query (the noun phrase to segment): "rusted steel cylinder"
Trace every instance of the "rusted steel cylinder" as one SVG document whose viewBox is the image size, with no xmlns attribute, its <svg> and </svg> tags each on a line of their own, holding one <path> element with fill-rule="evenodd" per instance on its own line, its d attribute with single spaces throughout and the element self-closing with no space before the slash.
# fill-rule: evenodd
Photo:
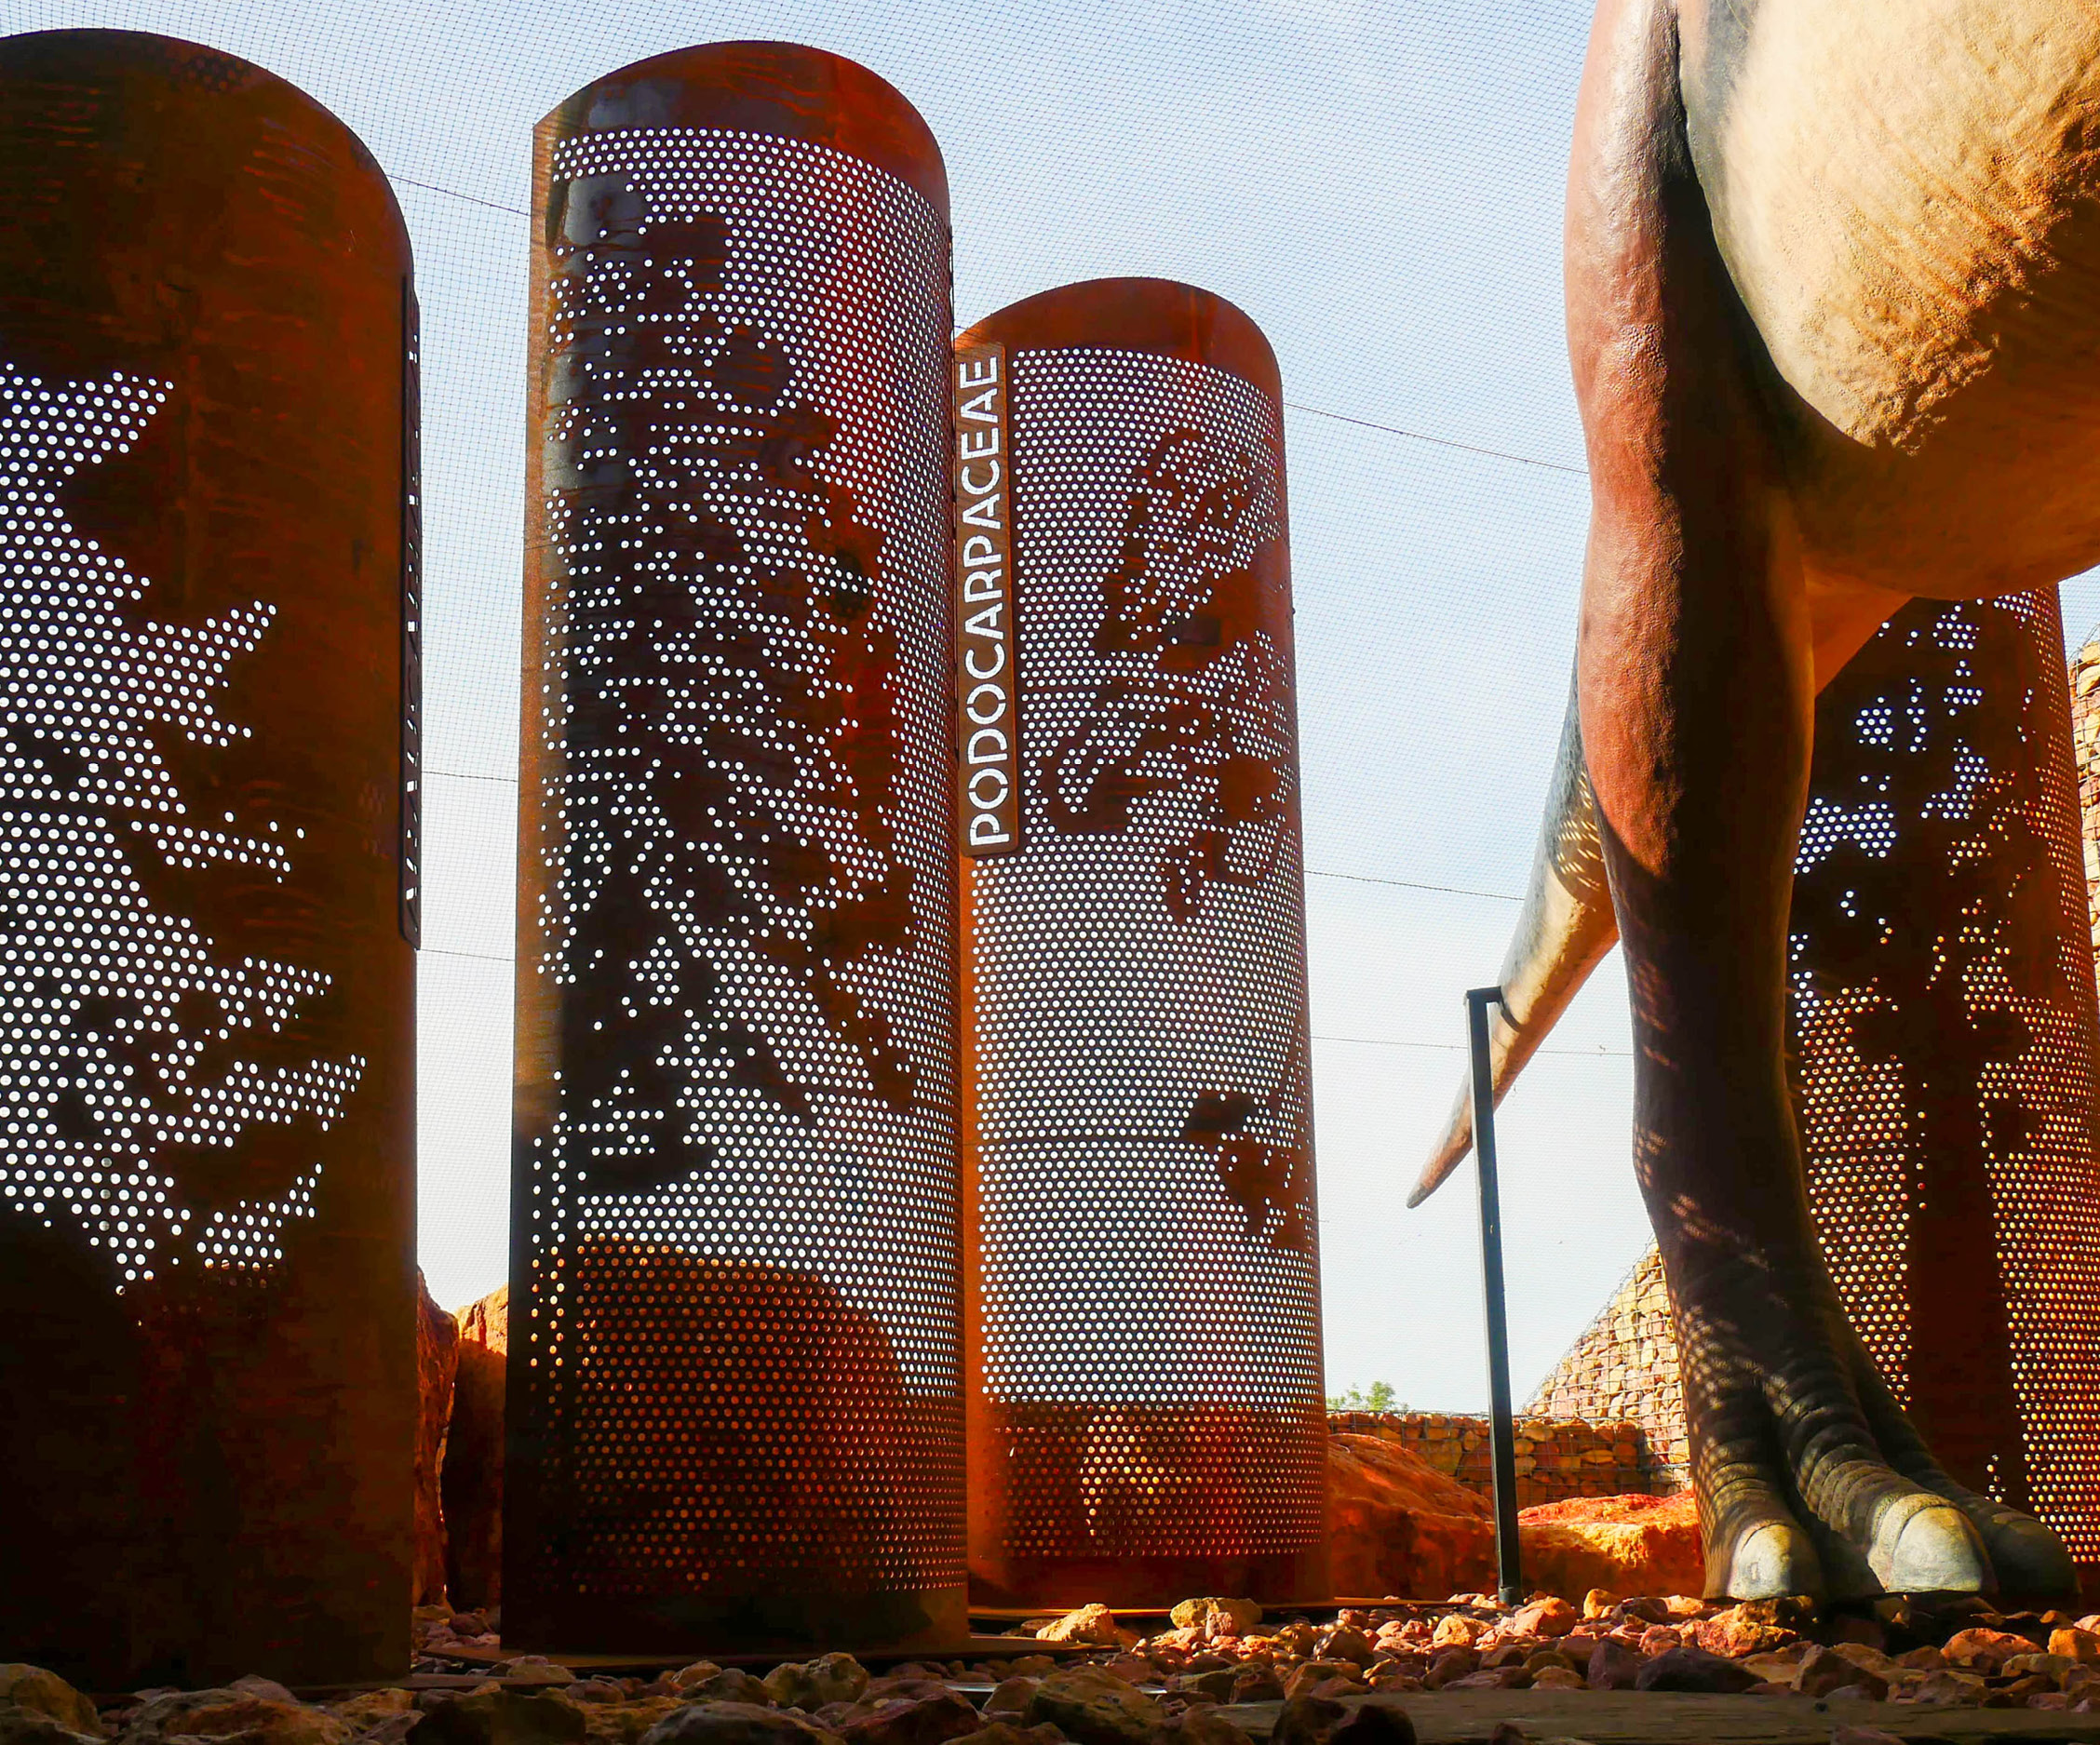
<svg viewBox="0 0 2100 1745">
<path fill-rule="evenodd" d="M 1912 602 L 1824 691 L 1790 922 L 1795 1075 L 1811 1201 L 1825 1256 L 1851 1323 L 1937 1457 L 1955 1478 L 2042 1519 L 2062 1536 L 2088 1580 L 2100 1572 L 2100 1038 L 2058 602 L 2053 588 L 1981 603 Z"/>
<path fill-rule="evenodd" d="M 954 1643 L 964 1635 L 952 857 L 947 714 L 949 227 L 945 171 L 926 126 L 897 92 L 853 62 L 788 44 L 729 44 L 680 50 L 608 75 L 565 101 L 537 129 L 509 1408 L 503 1590 L 505 1640 L 561 1647 L 685 1650 Z"/>
<path fill-rule="evenodd" d="M 249 1671 L 305 1685 L 397 1677 L 408 1669 L 411 1461 L 417 1406 L 413 1200 L 414 309 L 408 239 L 385 178 L 353 134 L 299 90 L 254 66 L 198 46 L 132 33 L 77 30 L 0 41 L 0 229 L 10 240 L 0 321 L 0 1624 L 6 1652 L 101 1690 L 215 1683 Z"/>
<path fill-rule="evenodd" d="M 1293 643 L 1279 379 L 1271 348 L 1246 315 L 1213 295 L 1163 280 L 1074 284 L 1009 306 L 956 341 L 957 761 L 963 950 L 964 1174 L 971 1315 L 967 1345 L 971 1595 L 983 1605 L 1159 1604 L 1206 1592 L 1283 1603 L 1325 1599 L 1325 1422 L 1308 1057 L 1306 967 Z"/>
</svg>

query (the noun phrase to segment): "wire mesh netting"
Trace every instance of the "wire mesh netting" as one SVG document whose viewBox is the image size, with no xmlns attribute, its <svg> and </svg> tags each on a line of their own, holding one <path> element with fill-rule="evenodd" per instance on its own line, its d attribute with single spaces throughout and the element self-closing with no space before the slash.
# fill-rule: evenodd
<svg viewBox="0 0 2100 1745">
<path fill-rule="evenodd" d="M 423 1246 L 435 1290 L 457 1303 L 505 1277 L 532 125 L 569 91 L 644 56 L 708 40 L 780 37 L 814 43 L 871 66 L 925 114 L 951 168 L 957 309 L 963 322 L 1043 288 L 1091 276 L 1147 273 L 1203 285 L 1247 310 L 1274 342 L 1282 367 L 1290 469 L 1327 1371 L 1337 1386 L 1386 1377 L 1417 1404 L 1476 1402 L 1484 1376 L 1469 1207 L 1449 1191 L 1404 1217 L 1400 1201 L 1447 1106 L 1461 1057 L 1459 994 L 1499 962 L 1546 785 L 1573 639 L 1587 493 L 1564 352 L 1560 292 L 1562 185 L 1589 8 L 1582 0 L 1434 0 L 1404 7 L 1306 0 L 1260 7 L 1184 0 L 1135 10 L 1061 4 L 842 7 L 818 0 L 639 1 L 612 11 L 576 1 L 384 0 L 349 12 L 311 0 L 9 0 L 8 29 L 119 26 L 208 41 L 297 82 L 359 131 L 391 177 L 413 235 L 423 310 L 427 597 L 424 955 L 421 959 Z M 1506 1106 L 1502 1144 L 1516 1379 L 1543 1372 L 1641 1250 L 1646 1227 L 1626 1164 L 1630 1069 L 1620 978 L 1603 975 Z M 2091 623 L 2100 592 L 2085 582 L 2066 590 L 2066 617 Z"/>
</svg>

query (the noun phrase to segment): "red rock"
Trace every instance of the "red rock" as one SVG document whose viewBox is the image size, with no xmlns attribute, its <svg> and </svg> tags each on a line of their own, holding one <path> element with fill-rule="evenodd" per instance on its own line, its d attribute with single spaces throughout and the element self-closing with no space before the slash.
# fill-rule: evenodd
<svg viewBox="0 0 2100 1745">
<path fill-rule="evenodd" d="M 460 1335 L 455 1319 L 432 1299 L 419 1267 L 417 1347 L 420 1409 L 413 1466 L 414 1524 L 412 1577 L 413 1604 L 448 1604 L 445 1529 L 440 1493 L 440 1465 L 451 1415 Z"/>
<path fill-rule="evenodd" d="M 1118 1627 L 1110 1607 L 1094 1602 L 1070 1611 L 1036 1631 L 1037 1639 L 1049 1642 L 1114 1647 L 1134 1645 L 1138 1639 L 1135 1633 Z"/>
<path fill-rule="evenodd" d="M 2080 1663 L 2100 1663 L 2100 1634 L 2079 1627 L 2060 1627 L 2051 1632 L 2048 1650 L 2052 1654 L 2063 1656 Z"/>
<path fill-rule="evenodd" d="M 1257 1602 L 1243 1598 L 1209 1596 L 1186 1599 L 1173 1605 L 1169 1616 L 1175 1627 L 1195 1631 L 1202 1637 L 1247 1635 L 1262 1621 L 1262 1608 Z"/>
<path fill-rule="evenodd" d="M 586 1745 L 637 1745 L 643 1735 L 683 1705 L 674 1697 L 661 1695 L 627 1700 L 616 1696 L 601 1703 L 586 1705 Z M 389 1745 L 383 1736 L 365 1735 L 356 1745 Z M 572 1691 L 572 1700 L 584 1701 Z"/>
<path fill-rule="evenodd" d="M 1586 1595 L 1592 1588 L 1634 1594 L 1697 1593 L 1704 1584 L 1704 1559 L 1694 1497 L 1689 1490 L 1667 1497 L 1634 1494 L 1595 1498 L 1573 1498 L 1527 1509 L 1519 1516 L 1523 1565 L 1528 1582 L 1568 1599 Z"/>
<path fill-rule="evenodd" d="M 1471 1689 L 1521 1689 L 1529 1687 L 1532 1676 L 1520 1666 L 1484 1668 L 1454 1680 L 1441 1688 L 1451 1690 Z"/>
<path fill-rule="evenodd" d="M 500 1603 L 503 1478 L 508 1295 L 507 1284 L 457 1312 L 457 1367 L 441 1478 L 447 1541 L 447 1581 L 452 1603 L 462 1606 L 491 1606 Z"/>
<path fill-rule="evenodd" d="M 1231 1701 L 1236 1705 L 1261 1701 L 1281 1700 L 1284 1694 L 1282 1683 L 1272 1669 L 1264 1667 L 1248 1670 L 1240 1673 L 1232 1687 Z"/>
<path fill-rule="evenodd" d="M 775 1667 L 761 1681 L 769 1699 L 779 1706 L 799 1708 L 812 1712 L 828 1703 L 855 1701 L 869 1688 L 869 1672 L 850 1654 L 836 1651 L 805 1662 L 787 1662 Z"/>
<path fill-rule="evenodd" d="M 390 1730 L 403 1734 L 421 1714 L 415 1708 L 414 1694 L 403 1688 L 384 1688 L 362 1692 L 355 1698 L 327 1705 L 330 1713 L 349 1725 L 360 1739 L 370 1737 L 379 1726 L 394 1724 Z"/>
<path fill-rule="evenodd" d="M 722 1670 L 718 1663 L 708 1660 L 700 1660 L 660 1675 L 660 1682 L 675 1692 L 695 1685 L 715 1675 Z"/>
<path fill-rule="evenodd" d="M 1040 1680 L 1023 1675 L 1010 1675 L 995 1686 L 986 1699 L 982 1712 L 989 1716 L 1004 1713 L 1022 1714 Z"/>
<path fill-rule="evenodd" d="M 1080 1745 L 1147 1745 L 1151 1733 L 1169 1717 L 1154 1699 L 1094 1666 L 1077 1666 L 1047 1675 L 1030 1699 L 1025 1717 L 1031 1725 L 1049 1722 Z"/>
<path fill-rule="evenodd" d="M 1883 1679 L 1830 1648 L 1814 1644 L 1803 1658 L 1797 1668 L 1793 1686 L 1798 1693 L 1814 1698 L 1825 1698 L 1845 1687 L 1859 1687 L 1877 1701 L 1887 1695 L 1888 1685 Z"/>
<path fill-rule="evenodd" d="M 1395 1701 L 1373 1699 L 1360 1704 L 1328 1734 L 1327 1745 L 1416 1745 L 1416 1731 L 1404 1708 Z"/>
<path fill-rule="evenodd" d="M 2031 1654 L 2037 1651 L 2037 1644 L 2026 1637 L 2009 1632 L 1978 1628 L 1961 1631 L 1949 1639 L 1941 1651 L 1947 1665 L 1991 1673 L 2015 1656 Z"/>
<path fill-rule="evenodd" d="M 1907 1693 L 1910 1701 L 1920 1706 L 1980 1706 L 1986 1694 L 1986 1687 L 1979 1677 L 1947 1670 L 1931 1673 Z"/>
<path fill-rule="evenodd" d="M 1513 1614 L 1502 1627 L 1509 1634 L 1557 1639 L 1567 1634 L 1576 1627 L 1581 1616 L 1572 1604 L 1560 1597 L 1546 1597 L 1530 1602 Z"/>
<path fill-rule="evenodd" d="M 1363 1672 L 1351 1661 L 1301 1661 L 1283 1682 L 1283 1697 L 1344 1697 L 1363 1688 Z"/>
<path fill-rule="evenodd" d="M 834 1736 L 796 1713 L 745 1703 L 695 1701 L 681 1704 L 641 1736 L 651 1745 L 831 1745 Z"/>
<path fill-rule="evenodd" d="M 1635 1681 L 1635 1689 L 1726 1694 L 1740 1693 L 1761 1682 L 1755 1673 L 1730 1660 L 1692 1646 L 1678 1646 L 1646 1661 Z"/>
<path fill-rule="evenodd" d="M 1439 1620 L 1430 1639 L 1432 1647 L 1471 1646 L 1489 1632 L 1490 1626 L 1484 1621 L 1461 1613 L 1452 1613 Z"/>
<path fill-rule="evenodd" d="M 944 1689 L 936 1695 L 884 1702 L 875 1712 L 851 1722 L 840 1729 L 840 1737 L 851 1745 L 938 1745 L 978 1730 L 982 1725 L 976 1708 L 962 1698 Z"/>
<path fill-rule="evenodd" d="M 1328 1533 L 1332 1589 L 1343 1595 L 1436 1595 L 1492 1581 L 1495 1561 L 1492 1510 L 1487 1500 L 1400 1445 L 1368 1436 L 1336 1434 L 1327 1438 Z"/>
<path fill-rule="evenodd" d="M 103 1736 L 76 1733 L 47 1712 L 0 1699 L 0 1745 L 92 1745 Z"/>
<path fill-rule="evenodd" d="M 1348 1714 L 1348 1711 L 1340 1701 L 1315 1696 L 1300 1696 L 1286 1700 L 1270 1735 L 1271 1745 L 1325 1745 Z"/>
<path fill-rule="evenodd" d="M 1231 1721 L 1207 1705 L 1197 1705 L 1170 1722 L 1155 1738 L 1172 1741 L 1172 1745 L 1253 1745 L 1250 1736 Z M 972 1736 L 973 1745 L 994 1745 L 981 1733 Z"/>
<path fill-rule="evenodd" d="M 1285 1682 L 1284 1690 L 1286 1702 L 1303 1697 L 1336 1699 L 1359 1693 L 1363 1687 L 1356 1680 L 1338 1674 L 1331 1668 L 1314 1665 L 1310 1671 L 1304 1666 L 1296 1669 Z"/>
<path fill-rule="evenodd" d="M 1377 1657 L 1371 1642 L 1361 1630 L 1352 1626 L 1339 1625 L 1322 1633 L 1315 1645 L 1315 1650 L 1321 1659 L 1351 1661 L 1360 1666 L 1368 1666 Z"/>
<path fill-rule="evenodd" d="M 73 1733 L 101 1738 L 107 1732 L 94 1702 L 59 1676 L 45 1669 L 24 1663 L 0 1663 L 0 1700 L 47 1716 Z"/>
<path fill-rule="evenodd" d="M 1617 1638 L 1608 1637 L 1598 1643 L 1593 1651 L 1586 1671 L 1586 1681 L 1590 1688 L 1600 1690 L 1633 1690 L 1644 1662 L 1637 1649 Z"/>
<path fill-rule="evenodd" d="M 171 1692 L 146 1702 L 134 1713 L 126 1731 L 126 1738 L 168 1741 L 179 1739 L 239 1740 L 239 1745 L 343 1745 L 351 1737 L 350 1725 L 317 1709 L 308 1708 L 285 1693 L 281 1699 L 235 1686 L 187 1692 Z"/>
<path fill-rule="evenodd" d="M 1698 1646 L 1715 1654 L 1736 1658 L 1770 1652 L 1797 1639 L 1797 1633 L 1760 1616 L 1757 1606 L 1734 1606 L 1722 1611 L 1712 1617 L 1687 1624 L 1683 1633 Z"/>
<path fill-rule="evenodd" d="M 516 1685 L 548 1685 L 565 1687 L 577 1682 L 574 1671 L 540 1655 L 518 1656 L 491 1669 L 491 1675 Z"/>
<path fill-rule="evenodd" d="M 710 1674 L 680 1686 L 680 1695 L 693 1702 L 764 1707 L 771 1707 L 772 1700 L 761 1681 L 741 1668 L 719 1669 Z"/>
<path fill-rule="evenodd" d="M 1458 1680 L 1471 1675 L 1479 1669 L 1480 1656 L 1470 1647 L 1449 1647 L 1437 1653 L 1423 1679 L 1425 1687 L 1432 1690 L 1440 1689 Z"/>
</svg>

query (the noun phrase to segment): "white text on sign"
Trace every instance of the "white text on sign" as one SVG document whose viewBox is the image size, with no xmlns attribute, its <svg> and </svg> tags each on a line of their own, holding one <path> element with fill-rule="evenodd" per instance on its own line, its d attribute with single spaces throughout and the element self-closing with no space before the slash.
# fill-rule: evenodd
<svg viewBox="0 0 2100 1745">
<path fill-rule="evenodd" d="M 1007 382 L 1003 346 L 990 342 L 958 348 L 955 360 L 954 437 L 956 683 L 956 756 L 961 847 L 964 854 L 978 858 L 1015 852 L 1020 846 L 1020 747 L 1017 729 Z"/>
</svg>

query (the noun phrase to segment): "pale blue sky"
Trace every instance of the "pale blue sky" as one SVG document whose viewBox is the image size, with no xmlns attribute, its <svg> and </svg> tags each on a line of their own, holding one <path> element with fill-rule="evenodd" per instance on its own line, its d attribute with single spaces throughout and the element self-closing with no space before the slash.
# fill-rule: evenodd
<svg viewBox="0 0 2100 1745">
<path fill-rule="evenodd" d="M 0 0 L 7 30 L 107 24 L 191 37 L 247 57 L 305 87 L 362 134 L 396 181 L 414 237 L 424 318 L 429 791 L 426 946 L 422 962 L 422 1257 L 439 1298 L 458 1304 L 502 1281 L 506 1245 L 510 944 L 530 128 L 569 91 L 634 59 L 699 41 L 770 36 L 810 42 L 868 63 L 920 106 L 945 150 L 953 195 L 959 320 L 1068 280 L 1135 273 L 1191 280 L 1239 302 L 1270 334 L 1285 378 L 1299 650 L 1326 1344 L 1330 1387 L 1385 1378 L 1416 1405 L 1463 1406 L 1486 1397 L 1471 1172 L 1415 1215 L 1402 1201 L 1457 1083 L 1463 987 L 1492 979 L 1514 906 L 1485 897 L 1332 876 L 1508 893 L 1521 889 L 1567 681 L 1587 494 L 1562 342 L 1558 229 L 1569 122 L 1588 17 L 1581 0 L 1158 0 L 1143 8 L 1027 0 L 574 4 L 572 0 Z M 1630 1077 L 1622 980 L 1614 959 L 1507 1106 L 1502 1127 L 1514 1373 L 1527 1389 L 1582 1328 L 1647 1242 L 1627 1161 Z M 2100 612 L 2100 591 L 2081 583 L 2065 597 L 2074 630 Z M 1519 458 L 1469 452 L 1343 421 L 1363 420 Z"/>
</svg>

